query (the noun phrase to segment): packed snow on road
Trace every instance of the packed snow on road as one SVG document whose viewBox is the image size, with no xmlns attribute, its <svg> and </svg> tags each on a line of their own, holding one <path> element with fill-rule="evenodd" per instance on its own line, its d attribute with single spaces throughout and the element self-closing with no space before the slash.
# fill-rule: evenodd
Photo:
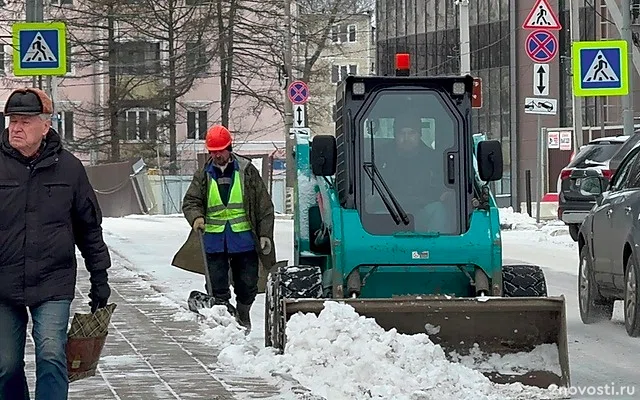
<svg viewBox="0 0 640 400">
<path fill-rule="evenodd" d="M 428 334 L 406 335 L 384 330 L 371 319 L 360 316 L 349 306 L 327 301 L 321 314 L 293 315 L 287 326 L 287 346 L 285 354 L 276 354 L 274 349 L 264 347 L 264 295 L 259 295 L 252 311 L 253 331 L 247 336 L 222 306 L 202 311 L 206 317 L 201 323 L 202 334 L 200 339 L 219 351 L 217 368 L 230 369 L 247 376 L 259 376 L 276 383 L 297 382 L 317 396 L 330 400 L 351 399 L 391 399 L 395 400 L 446 399 L 545 399 L 562 397 L 553 387 L 547 390 L 517 384 L 499 385 L 491 382 L 479 371 L 489 369 L 504 372 L 539 368 L 559 372 L 557 348 L 553 346 L 541 346 L 531 353 L 503 356 L 482 354 L 477 347 L 469 356 L 449 355 L 460 362 L 450 362 L 441 347 L 430 340 Z M 170 265 L 173 256 L 189 234 L 189 226 L 181 216 L 131 216 L 122 218 L 106 218 L 104 222 L 105 237 L 111 249 L 131 261 L 140 277 L 153 281 L 153 286 L 161 292 L 166 301 L 176 303 L 184 308 L 173 317 L 177 320 L 196 320 L 197 316 L 186 309 L 186 299 L 190 290 L 202 290 L 204 281 L 202 276 L 177 269 Z M 292 259 L 292 220 L 277 220 L 276 244 L 278 259 Z M 528 219 L 507 210 L 500 214 L 503 223 L 514 222 L 522 226 L 530 223 L 532 229 L 539 229 Z M 439 327 L 425 327 L 427 332 L 437 333 Z M 114 269 L 124 268 L 115 264 Z"/>
</svg>

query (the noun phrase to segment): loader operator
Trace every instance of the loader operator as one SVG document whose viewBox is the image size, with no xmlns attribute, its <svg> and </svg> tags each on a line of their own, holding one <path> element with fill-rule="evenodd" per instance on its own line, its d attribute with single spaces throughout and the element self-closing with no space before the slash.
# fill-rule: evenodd
<svg viewBox="0 0 640 400">
<path fill-rule="evenodd" d="M 406 118 L 396 118 L 395 123 L 394 136 L 395 146 L 387 155 L 382 166 L 381 172 L 389 184 L 395 196 L 408 213 L 413 214 L 416 231 L 427 231 L 440 232 L 444 234 L 455 231 L 455 222 L 448 218 L 447 202 L 452 200 L 451 190 L 444 186 L 444 172 L 443 154 L 423 142 L 422 137 L 422 125 L 420 119 Z M 409 179 L 412 184 L 406 184 Z M 403 179 L 396 178 L 403 175 Z"/>
<path fill-rule="evenodd" d="M 197 171 L 184 198 L 182 209 L 185 217 L 194 230 L 203 231 L 207 266 L 212 284 L 212 292 L 215 299 L 215 304 L 224 305 L 232 312 L 238 311 L 236 317 L 240 325 L 245 327 L 247 333 L 251 330 L 250 310 L 258 292 L 259 262 L 267 269 L 275 263 L 275 249 L 273 244 L 274 222 L 274 207 L 267 189 L 257 169 L 249 159 L 238 155 L 232 152 L 232 138 L 228 129 L 221 125 L 215 125 L 209 129 L 206 135 L 206 147 L 210 156 L 203 168 Z M 235 311 L 229 302 L 231 298 L 229 278 L 229 268 L 231 268 L 237 305 Z"/>
</svg>

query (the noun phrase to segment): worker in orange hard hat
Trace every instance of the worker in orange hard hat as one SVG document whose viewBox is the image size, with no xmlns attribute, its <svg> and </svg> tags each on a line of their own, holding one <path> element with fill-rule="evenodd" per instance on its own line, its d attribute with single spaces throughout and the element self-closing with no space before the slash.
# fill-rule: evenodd
<svg viewBox="0 0 640 400">
<path fill-rule="evenodd" d="M 216 304 L 225 305 L 247 332 L 251 329 L 250 310 L 258 292 L 259 264 L 268 269 L 275 264 L 275 250 L 273 244 L 274 218 L 274 208 L 271 197 L 259 172 L 250 159 L 232 152 L 232 136 L 228 129 L 221 125 L 214 125 L 207 131 L 205 144 L 210 156 L 203 168 L 197 171 L 183 201 L 182 209 L 185 217 L 194 230 L 203 232 L 202 241 L 206 255 L 207 270 L 211 284 L 207 286 L 208 296 L 196 291 L 190 293 L 189 308 L 196 313 L 200 307 L 209 307 Z M 229 269 L 231 269 L 236 299 L 235 309 L 230 303 Z"/>
</svg>

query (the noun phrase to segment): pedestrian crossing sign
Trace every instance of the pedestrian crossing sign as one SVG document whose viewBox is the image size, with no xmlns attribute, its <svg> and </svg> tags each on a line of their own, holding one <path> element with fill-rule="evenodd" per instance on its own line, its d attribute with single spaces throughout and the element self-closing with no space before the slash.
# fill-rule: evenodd
<svg viewBox="0 0 640 400">
<path fill-rule="evenodd" d="M 601 41 L 591 41 L 573 42 L 572 49 L 573 79 L 573 91 L 575 96 L 623 96 L 629 94 L 628 75 L 628 53 L 627 42 L 622 40 L 603 40 Z"/>
<path fill-rule="evenodd" d="M 67 73 L 66 45 L 66 25 L 62 22 L 19 22 L 12 25 L 13 47 L 13 68 L 15 76 L 63 75 Z"/>
</svg>

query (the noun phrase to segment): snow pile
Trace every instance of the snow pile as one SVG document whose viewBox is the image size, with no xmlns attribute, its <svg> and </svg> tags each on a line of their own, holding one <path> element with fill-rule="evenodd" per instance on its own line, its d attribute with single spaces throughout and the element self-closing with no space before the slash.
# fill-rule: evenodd
<svg viewBox="0 0 640 400">
<path fill-rule="evenodd" d="M 539 229 L 535 218 L 530 217 L 527 213 L 523 213 L 515 212 L 511 206 L 506 208 L 499 208 L 500 223 L 501 229 L 518 230 L 534 230 Z"/>
<path fill-rule="evenodd" d="M 426 334 L 407 335 L 399 334 L 394 330 L 386 331 L 375 323 L 373 319 L 358 315 L 352 307 L 327 300 L 324 310 L 317 317 L 313 314 L 295 314 L 287 324 L 287 347 L 284 355 L 277 355 L 273 349 L 255 346 L 238 330 L 238 334 L 232 331 L 233 325 L 221 316 L 226 310 L 211 315 L 223 324 L 206 330 L 205 336 L 211 343 L 223 346 L 217 361 L 223 366 L 232 368 L 237 372 L 260 376 L 268 379 L 280 376 L 291 376 L 314 393 L 329 400 L 354 399 L 424 400 L 431 399 L 445 400 L 449 399 L 490 400 L 554 398 L 552 391 L 517 384 L 498 385 L 491 382 L 480 372 L 461 364 L 449 362 L 440 346 L 433 343 Z"/>
<path fill-rule="evenodd" d="M 559 364 L 559 352 L 556 344 L 544 344 L 536 346 L 531 352 L 523 352 L 503 355 L 482 353 L 477 342 L 470 351 L 469 355 L 460 355 L 456 352 L 451 352 L 451 355 L 454 360 L 470 368 L 485 372 L 495 371 L 505 375 L 514 374 L 522 374 L 528 371 L 542 370 L 553 372 L 558 375 L 561 375 L 561 368 Z"/>
</svg>

